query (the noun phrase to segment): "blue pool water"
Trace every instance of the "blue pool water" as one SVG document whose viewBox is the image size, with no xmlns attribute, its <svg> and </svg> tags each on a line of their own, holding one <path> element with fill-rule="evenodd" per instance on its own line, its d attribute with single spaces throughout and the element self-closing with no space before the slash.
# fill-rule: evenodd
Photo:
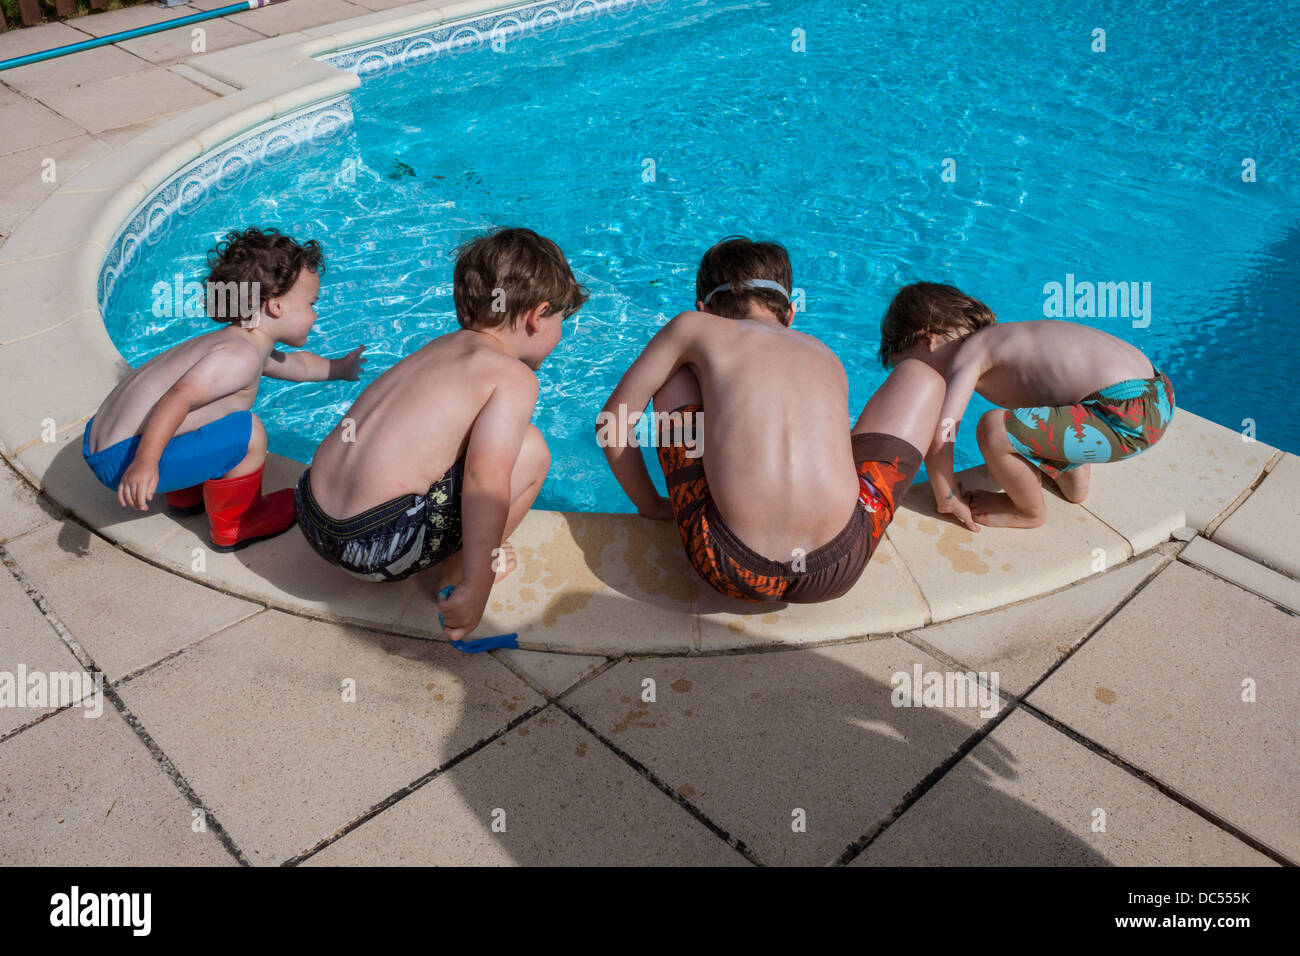
<svg viewBox="0 0 1300 956">
<path fill-rule="evenodd" d="M 617 379 L 658 327 L 693 302 L 694 270 L 705 248 L 731 232 L 785 243 L 808 308 L 795 321 L 837 351 L 849 373 L 853 416 L 885 376 L 874 360 L 880 317 L 897 286 L 918 279 L 952 282 L 988 303 L 1003 321 L 1042 318 L 1045 282 L 1151 282 L 1151 322 L 1139 329 L 1127 317 L 1081 319 L 1138 344 L 1175 383 L 1179 405 L 1238 430 L 1251 418 L 1259 441 L 1300 452 L 1300 403 L 1290 385 L 1297 349 L 1292 333 L 1300 290 L 1300 145 L 1294 137 L 1300 86 L 1293 64 L 1300 28 L 1293 4 L 1015 0 L 995 6 L 955 0 L 847 4 L 834 0 L 773 3 L 667 0 L 655 6 L 509 40 L 503 53 L 483 49 L 366 77 L 352 98 L 356 125 L 344 138 L 261 170 L 175 223 L 166 240 L 145 250 L 118 282 L 105 313 L 111 336 L 133 366 L 212 325 L 207 320 L 154 318 L 150 289 L 159 281 L 203 279 L 203 254 L 225 230 L 255 223 L 322 240 L 329 260 L 309 349 L 333 356 L 366 342 L 370 365 L 361 383 L 263 384 L 257 405 L 276 451 L 305 461 L 369 380 L 429 339 L 456 328 L 451 295 L 452 249 L 494 225 L 526 225 L 558 241 L 592 296 L 542 370 L 536 423 L 548 437 L 555 461 L 538 506 L 572 510 L 631 511 L 592 439 L 594 418 Z M 959 467 L 979 461 L 970 426 L 958 444 Z M 1091 51 L 1093 28 L 1106 29 L 1106 53 Z M 1257 182 L 1242 182 L 1242 159 L 1255 160 Z M 947 158 L 955 160 L 956 182 L 940 178 Z M 805 31 L 806 52 L 792 51 L 795 30 Z M 647 159 L 654 161 L 654 182 L 642 181 Z"/>
</svg>

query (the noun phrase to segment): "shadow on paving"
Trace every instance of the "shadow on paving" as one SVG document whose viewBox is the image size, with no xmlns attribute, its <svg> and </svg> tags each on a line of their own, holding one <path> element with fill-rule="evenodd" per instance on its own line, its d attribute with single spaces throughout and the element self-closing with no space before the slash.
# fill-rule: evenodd
<svg viewBox="0 0 1300 956">
<path fill-rule="evenodd" d="M 742 863 L 742 853 L 724 847 L 723 834 L 744 845 L 753 859 L 773 865 L 824 865 L 842 857 L 851 844 L 876 829 L 975 732 L 974 710 L 963 720 L 940 708 L 894 708 L 890 685 L 837 658 L 855 657 L 855 647 L 721 657 L 625 659 L 558 702 L 655 777 L 654 784 L 552 705 L 384 811 L 394 818 L 371 820 L 343 839 L 361 841 L 342 856 L 349 862 L 386 860 L 382 848 L 400 846 L 403 863 L 513 863 L 525 865 L 652 865 Z M 1091 845 L 1033 807 L 997 789 L 994 782 L 1018 778 L 1015 762 L 1004 745 L 985 739 L 959 772 L 963 811 L 936 831 L 909 831 L 922 845 L 888 857 L 917 865 L 1110 865 Z M 885 653 L 863 652 L 876 668 L 892 654 L 900 669 L 919 658 L 928 669 L 938 664 L 896 638 Z M 640 704 L 636 695 L 643 677 L 656 678 L 659 704 Z M 444 752 L 473 746 L 463 715 Z M 808 830 L 797 834 L 791 827 L 793 807 L 806 811 Z M 509 816 L 507 832 L 493 832 L 491 821 L 500 808 Z M 475 687 L 467 711 L 490 693 Z M 700 816 L 722 832 L 709 833 Z"/>
</svg>

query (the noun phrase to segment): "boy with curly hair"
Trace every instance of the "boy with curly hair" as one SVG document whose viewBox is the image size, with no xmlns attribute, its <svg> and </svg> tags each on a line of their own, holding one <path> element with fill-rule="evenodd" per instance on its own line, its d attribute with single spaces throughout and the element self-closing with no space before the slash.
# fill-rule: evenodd
<svg viewBox="0 0 1300 956">
<path fill-rule="evenodd" d="M 253 228 L 230 232 L 208 255 L 207 310 L 223 328 L 195 337 L 152 358 L 117 384 L 85 427 L 82 453 L 95 476 L 116 494 L 122 506 L 145 511 L 157 492 L 163 492 L 173 515 L 207 513 L 212 547 L 228 553 L 287 530 L 295 521 L 292 488 L 263 497 L 261 487 L 267 450 L 266 429 L 251 410 L 262 376 L 292 381 L 356 380 L 361 372 L 363 346 L 333 361 L 307 351 L 280 352 L 277 345 L 303 346 L 317 317 L 314 309 L 324 265 L 321 247 L 316 241 L 300 243 L 274 229 Z"/>
</svg>

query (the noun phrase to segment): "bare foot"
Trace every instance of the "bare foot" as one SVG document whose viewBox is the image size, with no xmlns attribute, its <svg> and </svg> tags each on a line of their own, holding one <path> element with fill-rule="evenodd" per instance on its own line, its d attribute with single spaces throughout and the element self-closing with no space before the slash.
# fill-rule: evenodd
<svg viewBox="0 0 1300 956">
<path fill-rule="evenodd" d="M 1090 464 L 1086 464 L 1067 472 L 1060 473 L 1054 481 L 1063 498 L 1074 503 L 1082 503 L 1086 498 L 1089 490 L 1090 476 Z"/>
<path fill-rule="evenodd" d="M 499 582 L 510 574 L 517 567 L 517 554 L 511 541 L 506 540 L 498 551 L 494 553 L 492 566 L 495 572 L 495 582 Z"/>
<path fill-rule="evenodd" d="M 969 501 L 972 515 L 979 524 L 992 527 L 1035 528 L 1045 524 L 1046 513 L 1037 515 L 1025 514 L 1017 509 L 1011 499 L 1006 493 L 977 490 L 970 493 Z"/>
</svg>

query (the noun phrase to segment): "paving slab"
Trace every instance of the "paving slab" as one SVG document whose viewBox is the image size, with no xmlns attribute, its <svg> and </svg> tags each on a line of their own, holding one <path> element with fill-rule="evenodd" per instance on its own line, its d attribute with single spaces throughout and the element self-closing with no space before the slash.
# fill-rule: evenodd
<svg viewBox="0 0 1300 956">
<path fill-rule="evenodd" d="M 11 229 L 16 222 L 67 179 L 108 152 L 110 147 L 87 134 L 0 156 L 0 182 L 5 182 L 5 190 L 0 196 L 0 231 Z M 12 331 L 6 321 L 6 327 L 0 338 L 12 338 Z M 13 318 L 11 311 L 6 308 L 7 318 Z"/>
<path fill-rule="evenodd" d="M 1083 506 L 1126 537 L 1139 553 L 1159 542 L 1151 536 L 1168 526 L 1170 531 L 1184 524 L 1203 531 L 1241 496 L 1259 476 L 1277 450 L 1261 443 L 1244 441 L 1242 435 L 1179 407 L 1163 438 L 1143 454 L 1123 461 L 1093 467 L 1088 499 Z M 1173 525 L 1179 511 L 1185 513 L 1185 520 Z"/>
<path fill-rule="evenodd" d="M 1295 613 L 1300 614 L 1300 582 L 1281 574 L 1242 555 L 1198 536 L 1178 554 L 1181 560 L 1210 572 Z"/>
<path fill-rule="evenodd" d="M 83 425 L 94 413 L 100 401 L 113 389 L 128 367 L 112 345 L 99 317 L 87 314 L 35 336 L 0 346 L 0 373 L 6 385 L 5 401 L 0 408 L 0 441 L 9 452 L 21 458 L 23 451 L 38 444 L 55 445 L 43 441 L 49 422 L 58 430 L 69 430 L 79 423 Z M 77 387 L 49 388 L 51 380 L 75 382 Z M 62 318 L 62 310 L 49 313 Z"/>
<path fill-rule="evenodd" d="M 74 516 L 86 525 L 97 529 L 99 534 L 140 554 L 151 555 L 161 541 L 177 530 L 177 522 L 166 513 L 163 496 L 156 496 L 149 512 L 141 512 L 120 506 L 114 492 L 102 485 L 87 466 L 81 452 L 84 427 L 84 423 L 66 427 L 56 435 L 56 442 L 38 442 L 18 456 L 17 463 L 33 478 L 39 481 L 44 492 L 55 503 L 60 515 Z M 193 557 L 187 553 L 184 567 L 189 567 Z M 84 529 L 79 534 L 84 539 L 91 533 Z"/>
<path fill-rule="evenodd" d="M 227 630 L 119 687 L 124 700 L 220 820 L 252 863 L 277 864 L 308 850 L 404 787 L 494 734 L 544 700 L 489 655 L 463 655 L 443 644 L 377 634 L 268 611 Z M 345 701 L 346 681 L 355 681 L 355 701 Z"/>
<path fill-rule="evenodd" d="M 379 11 L 392 9 L 398 7 L 413 6 L 412 0 L 351 0 L 355 5 L 374 11 Z"/>
<path fill-rule="evenodd" d="M 89 92 L 94 85 L 109 79 L 147 70 L 151 66 L 148 62 L 110 45 L 38 62 L 8 70 L 1 74 L 6 84 L 36 99 L 42 99 L 48 94 L 61 90 L 75 89 L 82 94 Z"/>
<path fill-rule="evenodd" d="M 259 86 L 265 79 L 282 74 L 296 66 L 303 66 L 300 47 L 311 39 L 305 33 L 293 31 L 224 50 L 217 51 L 187 60 L 187 64 L 241 90 L 253 86 Z M 248 11 L 252 13 L 260 13 L 264 11 Z"/>
<path fill-rule="evenodd" d="M 7 467 L 0 465 L 0 543 L 16 538 L 58 518 L 58 512 L 47 502 L 41 499 L 34 488 L 24 480 L 16 475 Z"/>
<path fill-rule="evenodd" d="M 552 696 L 559 696 L 580 680 L 592 673 L 607 661 L 606 657 L 576 654 L 561 654 L 513 649 L 493 651 L 497 656 L 519 671 Z"/>
<path fill-rule="evenodd" d="M 1126 561 L 1131 554 L 1127 541 L 1082 508 L 1047 494 L 1048 524 L 1038 529 L 983 528 L 975 533 L 937 513 L 928 483 L 911 488 L 887 533 L 929 605 L 932 622 L 937 622 L 1029 598 L 1090 576 L 1100 557 L 1107 568 Z M 996 484 L 983 466 L 962 472 L 958 478 L 967 489 L 997 489 Z"/>
<path fill-rule="evenodd" d="M 1089 631 L 1168 559 L 1160 555 L 1151 555 L 1085 580 L 1055 594 L 919 630 L 908 635 L 972 669 L 998 673 L 1000 690 L 1020 695 L 1060 660 L 1070 654 Z"/>
<path fill-rule="evenodd" d="M 747 865 L 745 859 L 685 810 L 563 713 L 550 707 L 389 808 L 310 859 L 308 865 L 370 865 L 380 859 L 387 865 L 483 866 L 488 865 L 563 866 L 700 866 Z"/>
<path fill-rule="evenodd" d="M 221 97 L 238 92 L 238 88 L 229 85 L 184 63 L 173 63 L 169 66 L 170 70 Z"/>
<path fill-rule="evenodd" d="M 189 0 L 188 5 L 198 11 L 206 11 L 229 5 L 228 0 Z"/>
<path fill-rule="evenodd" d="M 83 41 L 88 38 L 86 34 L 63 22 L 52 22 L 19 29 L 13 28 L 11 19 L 11 29 L 0 33 L 0 59 L 14 58 L 64 45 Z"/>
<path fill-rule="evenodd" d="M 527 649 L 548 650 L 555 647 L 614 657 L 628 652 L 630 634 L 636 634 L 635 649 L 687 653 L 694 647 L 693 599 L 699 594 L 695 574 L 688 565 L 676 531 L 670 522 L 630 521 L 627 516 L 531 511 L 512 536 L 519 562 L 516 571 L 495 585 L 476 636 L 516 632 Z M 433 635 L 437 631 L 436 582 L 431 576 L 422 576 L 414 598 L 400 620 L 401 627 Z"/>
<path fill-rule="evenodd" d="M 216 18 L 187 26 L 119 42 L 114 45 L 152 63 L 168 63 L 262 39 L 264 35 L 232 21 L 227 18 Z M 195 49 L 197 30 L 202 30 L 202 49 Z M 195 11 L 186 11 L 189 15 Z"/>
<path fill-rule="evenodd" d="M 198 139 L 192 137 L 179 143 L 163 144 L 151 141 L 130 141 L 117 146 L 105 157 L 72 179 L 54 198 L 62 199 L 87 193 L 114 193 L 134 183 L 149 191 L 161 186 L 179 169 L 200 157 L 203 148 Z M 95 238 L 107 248 L 120 224 L 115 220 L 100 227 L 103 196 L 90 198 L 102 200 L 93 204 L 93 219 L 100 232 Z M 133 214 L 134 208 L 123 208 L 120 212 L 125 216 Z M 64 210 L 57 210 L 62 218 L 67 218 Z M 98 279 L 99 268 L 93 278 Z"/>
<path fill-rule="evenodd" d="M 317 56 L 323 53 L 364 45 L 368 42 L 432 29 L 444 21 L 447 15 L 447 7 L 439 0 L 420 0 L 420 2 L 400 4 L 390 3 L 382 9 L 376 8 L 371 12 L 371 3 L 358 4 L 358 16 L 348 20 L 304 28 L 302 32 L 320 41 L 307 48 L 310 55 Z M 492 4 L 482 4 L 484 10 Z M 497 3 L 498 8 L 508 4 Z M 403 9 L 391 10 L 400 5 Z"/>
<path fill-rule="evenodd" d="M 361 16 L 368 12 L 366 8 L 341 0 L 289 0 L 274 6 L 230 15 L 228 19 L 255 30 L 263 35 L 272 36 L 301 30 L 305 28 Z"/>
<path fill-rule="evenodd" d="M 853 865 L 907 866 L 1275 866 L 1274 861 L 1033 716 L 1019 709 L 1011 714 L 853 861 Z M 1005 776 L 985 771 L 984 762 L 998 747 L 1015 771 Z"/>
<path fill-rule="evenodd" d="M 1300 783 L 1296 713 L 1300 705 L 1300 620 L 1235 586 L 1177 562 L 1168 567 L 1027 698 L 1028 702 L 1293 860 L 1300 860 L 1300 827 L 1294 806 Z M 1254 681 L 1257 702 L 1243 702 L 1246 680 Z"/>
<path fill-rule="evenodd" d="M 890 814 L 906 794 L 987 720 L 973 707 L 893 707 L 893 674 L 945 670 L 939 662 L 895 637 L 862 643 L 793 651 L 699 658 L 632 659 L 621 662 L 569 694 L 564 702 L 597 732 L 640 763 L 723 830 L 749 847 L 764 864 L 821 865 L 834 861 L 846 847 Z M 655 680 L 655 703 L 641 701 L 645 679 Z M 806 816 L 806 830 L 796 833 L 799 810 Z"/>
<path fill-rule="evenodd" d="M 97 243 L 97 261 L 88 264 L 87 270 L 68 274 L 62 284 L 60 297 L 67 305 L 58 311 L 65 316 L 75 310 L 99 311 L 94 286 L 85 284 L 97 278 L 110 236 L 103 218 L 105 207 L 125 215 L 130 208 L 146 198 L 143 183 L 121 185 L 115 193 L 87 194 L 71 185 L 83 176 L 89 179 L 100 164 L 117 162 L 112 151 L 63 184 L 26 217 L 0 251 L 0 261 L 7 263 L 19 261 L 33 262 Z M 102 327 L 102 317 L 96 313 L 95 320 Z"/>
<path fill-rule="evenodd" d="M 161 117 L 211 101 L 215 98 L 210 92 L 172 72 L 158 67 L 150 68 L 103 80 L 98 79 L 82 88 L 57 90 L 40 94 L 42 102 L 92 133 L 140 122 L 153 117 Z"/>
<path fill-rule="evenodd" d="M 208 828 L 195 833 L 193 809 L 112 705 L 106 701 L 100 718 L 87 719 L 76 709 L 65 710 L 0 743 L 0 756 L 7 770 L 0 780 L 0 864 L 8 866 L 200 866 L 233 865 L 234 861 Z"/>
<path fill-rule="evenodd" d="M 0 128 L 6 132 L 0 140 L 0 156 L 21 151 L 84 134 L 86 130 L 41 104 L 15 95 L 0 102 Z"/>
<path fill-rule="evenodd" d="M 814 604 L 761 605 L 728 599 L 704 584 L 698 602 L 701 651 L 711 651 L 775 644 L 788 645 L 896 632 L 924 625 L 928 616 L 927 605 L 891 543 L 883 539 L 859 580 L 846 595 L 831 601 Z"/>
<path fill-rule="evenodd" d="M 75 523 L 63 522 L 40 529 L 5 545 L 33 585 L 41 591 L 53 611 L 112 682 L 262 610 L 261 606 L 196 584 L 145 563 L 125 553 Z"/>
<path fill-rule="evenodd" d="M 55 443 L 38 442 L 18 456 L 18 464 L 40 480 L 46 493 L 87 524 L 126 549 L 207 586 L 282 607 L 292 607 L 304 613 L 369 624 L 392 625 L 414 597 L 416 579 L 393 583 L 364 582 L 323 561 L 307 544 L 297 527 L 233 553 L 218 553 L 211 548 L 205 514 L 177 519 L 166 512 L 163 496 L 156 496 L 147 513 L 121 508 L 112 492 L 102 486 L 89 470 L 80 452 L 84 424 L 61 431 Z M 273 453 L 268 459 L 262 487 L 268 492 L 293 486 L 303 466 Z"/>
<path fill-rule="evenodd" d="M 1294 577 L 1300 578 L 1300 458 L 1291 454 L 1285 454 L 1258 487 L 1212 534 L 1215 542 Z"/>
<path fill-rule="evenodd" d="M 0 737 L 54 709 L 58 706 L 18 706 L 17 689 L 23 675 L 62 673 L 83 674 L 84 670 L 69 649 L 6 567 L 0 566 L 0 672 L 4 672 L 6 682 L 13 681 L 14 700 L 0 707 Z"/>
<path fill-rule="evenodd" d="M 85 33 L 98 37 L 151 25 L 193 14 L 196 11 L 185 6 L 168 8 L 152 3 L 144 3 L 107 11 L 103 11 L 73 19 L 68 22 Z"/>
<path fill-rule="evenodd" d="M 0 333 L 0 347 L 49 331 L 74 318 L 79 311 L 68 290 L 70 279 L 85 262 L 87 252 L 83 244 L 64 251 L 30 261 L 0 261 L 0 285 L 4 288 L 7 305 L 4 326 Z"/>
</svg>

